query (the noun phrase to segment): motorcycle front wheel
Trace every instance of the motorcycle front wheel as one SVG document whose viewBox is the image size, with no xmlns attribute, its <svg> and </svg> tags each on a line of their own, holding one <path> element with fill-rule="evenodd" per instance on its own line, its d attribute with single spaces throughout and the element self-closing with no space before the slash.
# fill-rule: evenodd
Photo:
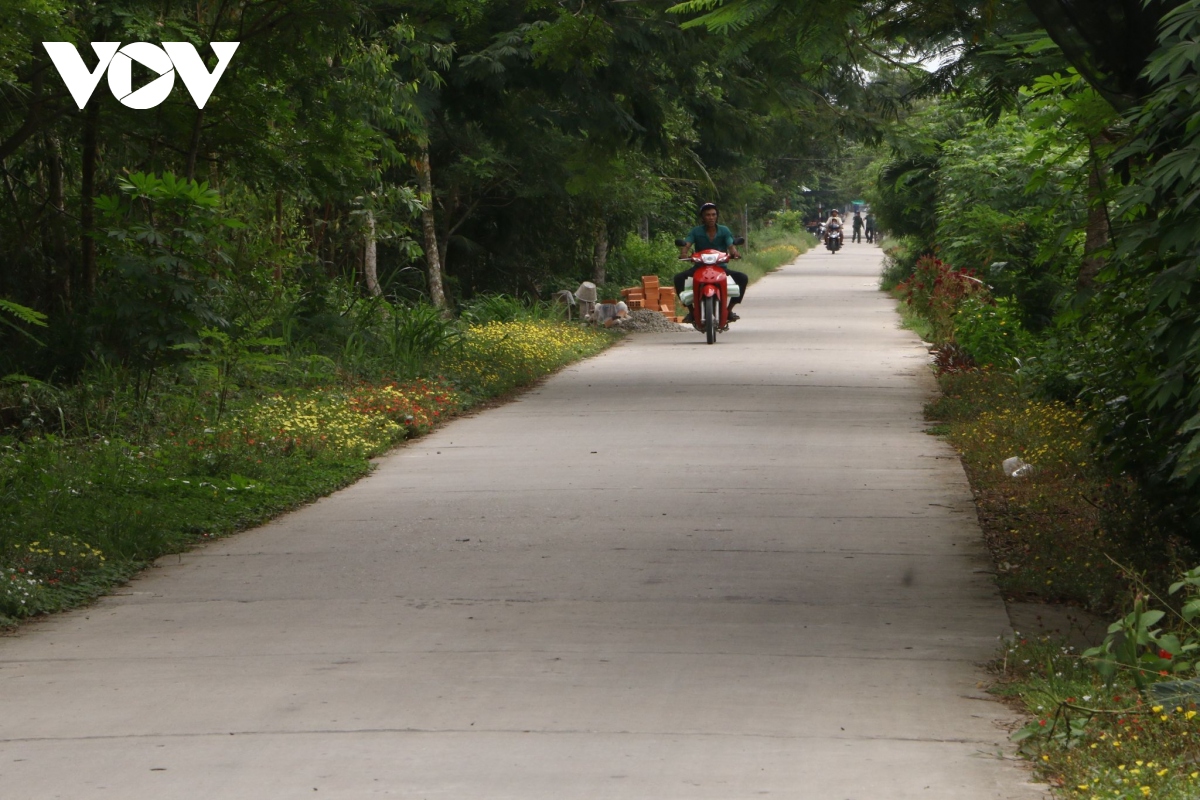
<svg viewBox="0 0 1200 800">
<path fill-rule="evenodd" d="M 716 296 L 704 297 L 704 307 L 705 326 L 707 343 L 711 345 L 716 342 L 717 332 L 719 325 L 719 309 Z"/>
</svg>

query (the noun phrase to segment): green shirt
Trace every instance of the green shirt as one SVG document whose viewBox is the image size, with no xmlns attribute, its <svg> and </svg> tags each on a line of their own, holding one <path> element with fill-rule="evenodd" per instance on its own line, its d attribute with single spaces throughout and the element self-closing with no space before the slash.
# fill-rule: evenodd
<svg viewBox="0 0 1200 800">
<path fill-rule="evenodd" d="M 713 249 L 728 253 L 734 242 L 734 237 L 730 229 L 723 225 L 718 224 L 714 238 L 710 239 L 706 232 L 706 228 L 702 225 L 697 226 L 690 231 L 686 239 L 697 250 Z"/>
</svg>

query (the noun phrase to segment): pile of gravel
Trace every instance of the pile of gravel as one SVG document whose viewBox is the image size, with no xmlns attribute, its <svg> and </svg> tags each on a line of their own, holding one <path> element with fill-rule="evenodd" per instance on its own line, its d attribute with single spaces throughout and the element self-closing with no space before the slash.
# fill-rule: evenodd
<svg viewBox="0 0 1200 800">
<path fill-rule="evenodd" d="M 631 312 L 627 318 L 617 320 L 613 328 L 637 332 L 673 332 L 694 331 L 693 326 L 675 323 L 662 314 L 651 310 L 639 309 Z"/>
</svg>

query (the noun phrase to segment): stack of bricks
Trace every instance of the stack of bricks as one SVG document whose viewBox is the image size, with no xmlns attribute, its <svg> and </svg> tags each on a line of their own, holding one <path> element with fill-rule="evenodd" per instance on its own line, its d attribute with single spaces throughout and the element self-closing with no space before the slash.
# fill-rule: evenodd
<svg viewBox="0 0 1200 800">
<path fill-rule="evenodd" d="M 673 321 L 678 322 L 683 318 L 676 316 L 676 293 L 674 288 L 668 288 L 660 287 L 658 276 L 643 276 L 640 286 L 623 289 L 621 293 L 630 310 L 645 309 L 657 311 Z"/>
</svg>

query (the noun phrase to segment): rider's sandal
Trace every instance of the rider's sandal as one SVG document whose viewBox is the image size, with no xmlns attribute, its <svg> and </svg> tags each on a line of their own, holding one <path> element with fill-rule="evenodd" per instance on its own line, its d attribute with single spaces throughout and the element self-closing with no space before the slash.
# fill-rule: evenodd
<svg viewBox="0 0 1200 800">
<path fill-rule="evenodd" d="M 739 320 L 740 316 L 731 310 L 728 312 L 727 321 L 730 322 L 734 322 Z"/>
<path fill-rule="evenodd" d="M 685 316 L 682 321 L 685 324 L 690 324 L 694 322 L 693 314 L 691 310 L 688 310 Z"/>
</svg>

